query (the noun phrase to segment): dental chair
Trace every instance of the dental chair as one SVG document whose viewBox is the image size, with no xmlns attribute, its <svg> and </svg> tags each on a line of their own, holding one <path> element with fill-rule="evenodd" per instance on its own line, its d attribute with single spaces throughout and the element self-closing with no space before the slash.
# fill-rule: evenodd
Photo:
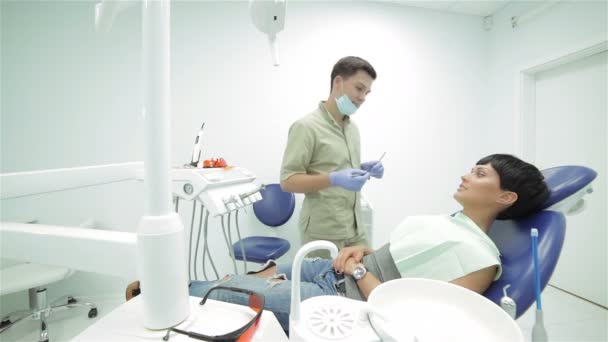
<svg viewBox="0 0 608 342">
<path fill-rule="evenodd" d="M 551 194 L 542 206 L 540 211 L 526 218 L 519 220 L 497 220 L 491 227 L 488 234 L 495 243 L 500 251 L 503 270 L 502 276 L 489 287 L 484 294 L 487 298 L 499 305 L 503 294 L 503 288 L 509 284 L 508 295 L 517 303 L 515 319 L 522 315 L 535 302 L 534 277 L 534 271 L 530 233 L 530 228 L 537 228 L 539 233 L 538 242 L 539 265 L 541 282 L 541 291 L 545 288 L 556 266 L 565 239 L 566 220 L 564 214 L 570 214 L 580 212 L 584 205 L 583 195 L 592 192 L 591 183 L 597 176 L 596 172 L 588 168 L 580 166 L 564 166 L 547 169 L 542 171 Z"/>
<path fill-rule="evenodd" d="M 278 227 L 283 225 L 292 217 L 295 207 L 295 197 L 293 193 L 283 192 L 279 184 L 270 184 L 260 191 L 263 199 L 253 204 L 253 210 L 256 217 L 265 225 L 271 227 Z M 264 263 L 271 259 L 275 260 L 282 256 L 290 249 L 290 242 L 282 238 L 267 236 L 250 236 L 236 242 L 232 245 L 235 259 L 243 261 L 245 260 L 256 263 Z"/>
</svg>

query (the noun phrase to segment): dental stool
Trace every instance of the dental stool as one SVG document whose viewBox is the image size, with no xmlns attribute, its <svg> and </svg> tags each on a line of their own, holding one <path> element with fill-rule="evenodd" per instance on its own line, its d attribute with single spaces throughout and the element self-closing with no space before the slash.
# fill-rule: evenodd
<svg viewBox="0 0 608 342">
<path fill-rule="evenodd" d="M 279 227 L 286 223 L 292 216 L 295 208 L 295 197 L 293 193 L 283 192 L 279 184 L 270 184 L 260 191 L 263 199 L 253 204 L 253 210 L 256 217 L 264 224 L 271 227 Z M 257 263 L 264 263 L 271 259 L 275 260 L 282 256 L 290 249 L 290 242 L 281 238 L 265 236 L 250 236 L 236 242 L 232 245 L 235 259 L 240 260 L 244 260 Z"/>
<path fill-rule="evenodd" d="M 545 288 L 556 266 L 565 239 L 566 220 L 564 215 L 579 212 L 584 206 L 584 195 L 592 192 L 591 183 L 597 176 L 596 172 L 588 168 L 580 166 L 565 166 L 547 169 L 542 171 L 547 185 L 550 191 L 550 196 L 543 204 L 540 211 L 526 218 L 518 220 L 497 220 L 491 227 L 488 234 L 500 251 L 503 271 L 502 276 L 487 289 L 484 296 L 499 305 L 503 294 L 503 288 L 509 284 L 508 294 L 517 304 L 516 318 L 522 315 L 535 301 L 534 278 L 534 271 L 530 233 L 530 228 L 537 228 L 539 233 L 538 242 L 539 267 L 541 282 L 541 291 Z"/>
<path fill-rule="evenodd" d="M 0 334 L 21 321 L 25 319 L 31 318 L 35 320 L 40 320 L 40 342 L 49 341 L 47 324 L 47 320 L 52 313 L 59 310 L 76 307 L 85 307 L 89 309 L 87 317 L 92 318 L 97 316 L 97 309 L 94 304 L 85 302 L 80 302 L 68 295 L 65 303 L 53 306 L 47 302 L 47 298 L 46 285 L 66 278 L 73 274 L 72 270 L 66 268 L 29 263 L 13 263 L 0 269 L 0 296 L 27 290 L 29 291 L 29 300 L 30 310 L 18 312 L 14 312 L 2 318 L 0 325 Z M 11 316 L 20 314 L 19 317 L 14 320 Z"/>
</svg>

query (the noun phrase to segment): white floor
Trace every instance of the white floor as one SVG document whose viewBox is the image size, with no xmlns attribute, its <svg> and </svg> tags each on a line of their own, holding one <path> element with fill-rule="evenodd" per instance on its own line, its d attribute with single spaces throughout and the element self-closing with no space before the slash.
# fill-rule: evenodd
<svg viewBox="0 0 608 342">
<path fill-rule="evenodd" d="M 543 291 L 543 307 L 545 318 L 545 326 L 550 341 L 608 341 L 608 310 L 584 301 L 578 298 L 549 286 Z M 64 310 L 54 314 L 48 322 L 50 342 L 68 341 L 77 335 L 89 325 L 125 301 L 122 294 L 116 296 L 101 298 L 90 297 L 85 299 L 94 302 L 98 307 L 99 314 L 97 318 L 91 319 L 87 318 L 87 310 L 83 309 Z M 38 332 L 39 325 L 32 321 L 23 322 L 0 335 L 0 341 L 29 341 L 34 342 L 38 341 Z M 531 341 L 531 332 L 534 321 L 534 305 L 517 321 L 528 341 Z"/>
<path fill-rule="evenodd" d="M 549 341 L 608 341 L 608 310 L 593 304 L 587 302 L 551 286 L 547 286 L 544 290 L 542 296 L 542 303 L 544 314 L 544 321 Z M 535 319 L 535 304 L 524 314 L 517 321 L 528 341 L 531 341 L 531 334 Z"/>
</svg>

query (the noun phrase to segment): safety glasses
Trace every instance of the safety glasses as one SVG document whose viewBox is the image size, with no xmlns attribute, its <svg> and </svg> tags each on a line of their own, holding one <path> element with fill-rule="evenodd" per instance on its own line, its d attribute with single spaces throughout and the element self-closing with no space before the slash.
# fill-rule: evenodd
<svg viewBox="0 0 608 342">
<path fill-rule="evenodd" d="M 239 329 L 233 331 L 223 335 L 211 336 L 183 330 L 176 328 L 172 328 L 168 329 L 166 334 L 163 338 L 164 341 L 168 341 L 170 332 L 174 332 L 186 335 L 192 338 L 204 341 L 239 342 L 246 342 L 251 341 L 254 334 L 259 324 L 265 301 L 263 295 L 249 290 L 237 288 L 220 286 L 217 286 L 210 289 L 205 295 L 200 304 L 201 306 L 205 304 L 209 296 L 212 292 L 223 291 L 243 293 L 248 295 L 248 306 L 256 313 L 252 320 Z"/>
</svg>

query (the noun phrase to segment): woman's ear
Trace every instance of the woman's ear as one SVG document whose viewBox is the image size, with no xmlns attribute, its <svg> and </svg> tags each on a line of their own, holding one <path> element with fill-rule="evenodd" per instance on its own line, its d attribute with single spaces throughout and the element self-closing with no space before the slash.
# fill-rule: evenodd
<svg viewBox="0 0 608 342">
<path fill-rule="evenodd" d="M 517 201 L 518 197 L 517 193 L 510 191 L 502 191 L 497 200 L 498 203 L 509 206 L 513 204 Z"/>
</svg>

